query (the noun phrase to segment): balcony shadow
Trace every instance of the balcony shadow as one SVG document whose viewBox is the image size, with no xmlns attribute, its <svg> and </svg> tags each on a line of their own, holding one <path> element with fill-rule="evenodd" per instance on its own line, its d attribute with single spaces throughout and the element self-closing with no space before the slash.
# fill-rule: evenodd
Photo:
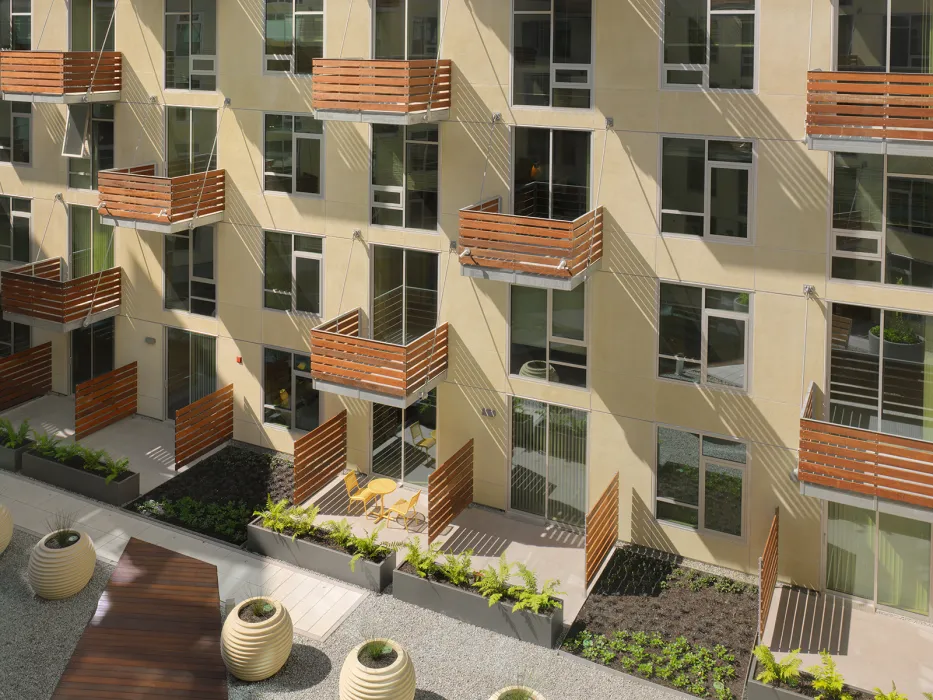
<svg viewBox="0 0 933 700">
<path fill-rule="evenodd" d="M 825 594 L 799 587 L 782 587 L 778 599 L 776 622 L 770 644 L 772 651 L 789 652 L 797 648 L 804 654 L 817 654 L 824 650 L 835 656 L 848 654 L 852 612 L 852 601 L 837 596 Z"/>
</svg>

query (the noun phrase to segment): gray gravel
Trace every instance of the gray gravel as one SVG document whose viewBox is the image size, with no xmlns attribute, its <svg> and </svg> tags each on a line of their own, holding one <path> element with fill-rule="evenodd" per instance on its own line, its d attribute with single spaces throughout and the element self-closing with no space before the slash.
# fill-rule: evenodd
<svg viewBox="0 0 933 700">
<path fill-rule="evenodd" d="M 50 697 L 100 599 L 114 567 L 99 562 L 89 585 L 75 597 L 61 601 L 45 601 L 36 597 L 27 583 L 26 572 L 30 551 L 39 538 L 16 529 L 10 545 L 0 557 L 0 678 L 0 700 L 40 700 Z"/>
</svg>

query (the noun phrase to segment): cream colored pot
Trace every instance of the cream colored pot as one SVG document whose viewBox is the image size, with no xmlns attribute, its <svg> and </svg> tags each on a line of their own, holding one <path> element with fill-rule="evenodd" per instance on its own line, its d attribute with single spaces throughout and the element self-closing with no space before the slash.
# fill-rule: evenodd
<svg viewBox="0 0 933 700">
<path fill-rule="evenodd" d="M 531 700 L 544 700 L 543 696 L 530 688 L 523 686 L 510 686 L 503 689 L 492 695 L 489 700 L 499 700 L 508 693 L 514 691 L 522 690 L 531 695 L 530 696 Z"/>
<path fill-rule="evenodd" d="M 287 609 L 278 601 L 258 596 L 275 606 L 275 613 L 267 619 L 257 622 L 247 622 L 239 618 L 239 611 L 258 597 L 246 599 L 239 604 L 228 614 L 223 627 L 221 639 L 221 653 L 229 672 L 237 678 L 244 681 L 260 681 L 272 677 L 284 666 L 290 655 L 293 643 L 293 624 Z"/>
<path fill-rule="evenodd" d="M 381 669 L 368 668 L 359 661 L 359 653 L 368 642 L 361 643 L 350 652 L 343 665 L 340 676 L 339 691 L 339 700 L 414 700 L 416 682 L 414 666 L 408 653 L 401 645 L 391 640 L 376 640 L 381 641 L 393 648 L 399 657 L 389 666 Z"/>
<path fill-rule="evenodd" d="M 96 563 L 96 552 L 91 538 L 85 533 L 75 530 L 79 537 L 78 541 L 62 549 L 52 549 L 46 546 L 46 542 L 57 532 L 50 533 L 42 538 L 33 548 L 28 565 L 28 577 L 30 585 L 37 596 L 49 600 L 57 600 L 71 597 L 83 590 L 93 575 Z"/>
<path fill-rule="evenodd" d="M 12 517 L 8 509 L 0 502 L 0 555 L 4 552 L 12 538 L 13 528 L 13 524 Z"/>
</svg>

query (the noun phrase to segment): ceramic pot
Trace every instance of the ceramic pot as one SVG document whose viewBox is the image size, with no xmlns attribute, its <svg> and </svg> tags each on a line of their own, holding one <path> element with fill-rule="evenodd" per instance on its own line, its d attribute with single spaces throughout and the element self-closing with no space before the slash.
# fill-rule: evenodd
<svg viewBox="0 0 933 700">
<path fill-rule="evenodd" d="M 489 700 L 499 700 L 507 694 L 507 693 L 520 690 L 524 691 L 530 695 L 531 700 L 544 700 L 543 696 L 530 688 L 523 686 L 511 686 L 502 689 L 491 696 Z"/>
<path fill-rule="evenodd" d="M 248 598 L 235 606 L 224 622 L 221 638 L 221 654 L 229 672 L 237 678 L 244 681 L 262 681 L 274 675 L 284 666 L 292 650 L 293 638 L 293 624 L 287 609 L 278 601 L 260 597 L 275 606 L 275 612 L 270 618 L 256 622 L 248 622 L 240 619 L 239 611 L 258 598 Z"/>
<path fill-rule="evenodd" d="M 530 361 L 523 364 L 519 372 L 519 376 L 525 377 L 530 379 L 547 380 L 553 382 L 559 381 L 558 375 L 556 369 L 544 361 Z"/>
<path fill-rule="evenodd" d="M 13 529 L 13 524 L 12 517 L 9 510 L 0 502 L 0 555 L 4 552 L 8 545 L 12 537 Z"/>
<path fill-rule="evenodd" d="M 398 656 L 390 666 L 380 669 L 370 668 L 362 664 L 359 659 L 360 650 L 369 642 L 361 643 L 350 652 L 343 665 L 340 676 L 339 689 L 339 700 L 413 700 L 416 687 L 415 670 L 410 656 L 402 646 L 392 640 L 377 640 L 391 646 Z"/>
<path fill-rule="evenodd" d="M 887 340 L 884 340 L 884 359 L 923 364 L 925 359 L 925 350 L 923 336 L 915 343 L 898 343 Z M 870 332 L 868 337 L 869 341 L 869 351 L 874 355 L 878 355 L 881 343 L 880 338 L 875 334 Z"/>
<path fill-rule="evenodd" d="M 42 538 L 33 548 L 28 565 L 28 577 L 30 585 L 37 596 L 49 600 L 57 600 L 71 597 L 83 590 L 93 575 L 96 563 L 96 552 L 91 538 L 85 533 L 74 529 L 78 536 L 78 541 L 66 547 L 58 549 L 47 548 L 46 543 L 56 532 L 50 533 Z"/>
</svg>

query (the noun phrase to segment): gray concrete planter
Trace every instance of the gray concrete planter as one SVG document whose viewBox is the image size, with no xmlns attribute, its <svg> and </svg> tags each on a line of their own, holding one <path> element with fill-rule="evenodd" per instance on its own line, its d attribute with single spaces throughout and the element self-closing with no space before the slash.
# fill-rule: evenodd
<svg viewBox="0 0 933 700">
<path fill-rule="evenodd" d="M 770 686 L 755 680 L 757 673 L 757 660 L 752 656 L 746 687 L 745 700 L 812 700 L 812 696 L 805 695 L 790 688 Z M 873 693 L 846 685 L 847 691 L 855 691 L 861 694 L 863 700 L 868 700 L 874 697 Z"/>
<path fill-rule="evenodd" d="M 297 539 L 293 541 L 291 537 L 271 531 L 261 526 L 258 518 L 247 525 L 247 550 L 288 563 L 379 593 L 392 583 L 392 573 L 396 565 L 396 553 L 392 552 L 382 563 L 377 563 L 363 559 L 358 560 L 355 564 L 355 570 L 351 572 L 350 563 L 352 555 L 311 542 Z"/>
<path fill-rule="evenodd" d="M 0 447 L 0 470 L 4 470 L 13 472 L 17 472 L 21 470 L 22 460 L 22 455 L 34 445 L 34 441 L 28 440 L 21 448 L 13 449 L 6 447 Z"/>
<path fill-rule="evenodd" d="M 393 582 L 393 594 L 397 599 L 452 617 L 461 621 L 523 641 L 550 648 L 555 646 L 562 631 L 563 611 L 558 609 L 546 614 L 527 611 L 512 612 L 512 604 L 500 602 L 490 607 L 487 599 L 477 593 L 447 584 L 434 582 L 396 569 Z"/>
<path fill-rule="evenodd" d="M 26 476 L 72 492 L 116 506 L 122 506 L 138 498 L 140 494 L 140 477 L 138 473 L 130 472 L 121 480 L 115 480 L 107 485 L 105 477 L 99 474 L 74 468 L 31 452 L 27 452 L 22 455 L 22 474 Z"/>
</svg>

